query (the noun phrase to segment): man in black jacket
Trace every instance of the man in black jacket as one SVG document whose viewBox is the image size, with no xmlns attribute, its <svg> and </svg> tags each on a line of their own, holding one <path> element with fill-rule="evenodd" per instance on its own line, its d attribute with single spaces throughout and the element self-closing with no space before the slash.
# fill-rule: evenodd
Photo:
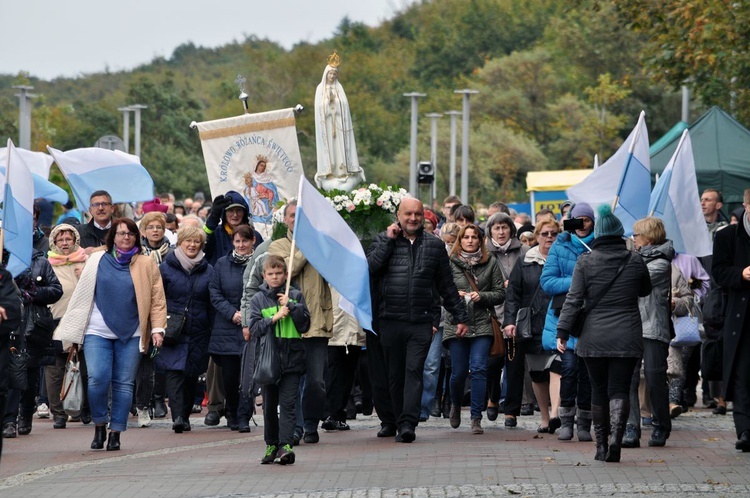
<svg viewBox="0 0 750 498">
<path fill-rule="evenodd" d="M 425 359 L 429 349 L 433 333 L 433 289 L 443 298 L 445 308 L 458 320 L 456 336 L 461 337 L 468 331 L 468 317 L 465 302 L 460 299 L 451 272 L 448 258 L 443 242 L 436 237 L 423 231 L 423 205 L 419 200 L 412 198 L 403 198 L 398 210 L 398 224 L 392 224 L 374 240 L 368 252 L 368 261 L 372 277 L 379 283 L 380 289 L 376 312 L 379 325 L 378 330 L 388 372 L 391 400 L 398 430 L 395 441 L 409 443 L 415 440 L 414 430 L 419 419 L 423 386 L 422 378 Z"/>
<path fill-rule="evenodd" d="M 110 228 L 114 213 L 114 207 L 111 196 L 107 191 L 99 190 L 92 193 L 90 197 L 89 211 L 92 217 L 91 221 L 78 229 L 81 239 L 80 246 L 85 249 L 87 254 L 90 254 L 94 248 L 105 245 L 105 240 Z"/>
<path fill-rule="evenodd" d="M 723 362 L 724 400 L 733 402 L 733 414 L 737 438 L 736 449 L 745 452 L 750 452 L 750 355 L 746 354 L 750 346 L 750 322 L 748 318 L 748 304 L 750 300 L 750 218 L 747 211 L 750 207 L 750 189 L 745 189 L 744 194 L 744 204 L 746 211 L 738 224 L 729 226 L 717 232 L 715 236 L 713 250 L 712 277 L 719 286 L 726 291 L 726 307 L 723 331 Z"/>
<path fill-rule="evenodd" d="M 10 334 L 19 327 L 21 320 L 21 299 L 17 288 L 9 271 L 5 269 L 4 265 L 0 265 L 0 413 L 4 413 L 9 384 L 10 348 Z M 0 438 L 0 455 L 2 452 L 2 438 Z"/>
</svg>

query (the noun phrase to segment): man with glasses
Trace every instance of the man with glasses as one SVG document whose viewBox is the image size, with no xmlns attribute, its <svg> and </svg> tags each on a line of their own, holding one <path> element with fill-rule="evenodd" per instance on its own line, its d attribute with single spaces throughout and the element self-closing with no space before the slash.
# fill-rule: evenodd
<svg viewBox="0 0 750 498">
<path fill-rule="evenodd" d="M 106 244 L 106 238 L 110 228 L 114 213 L 114 207 L 111 196 L 107 191 L 99 190 L 92 193 L 90 197 L 89 212 L 92 218 L 90 222 L 80 227 L 79 231 L 81 238 L 80 246 L 85 249 L 87 254 L 91 254 L 95 248 L 102 246 Z"/>
</svg>

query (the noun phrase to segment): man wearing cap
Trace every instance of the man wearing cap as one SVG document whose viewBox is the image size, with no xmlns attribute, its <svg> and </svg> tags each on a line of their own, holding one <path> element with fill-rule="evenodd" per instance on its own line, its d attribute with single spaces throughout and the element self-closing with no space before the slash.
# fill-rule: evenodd
<svg viewBox="0 0 750 498">
<path fill-rule="evenodd" d="M 87 254 L 91 254 L 94 248 L 102 246 L 106 244 L 106 238 L 110 228 L 114 212 L 114 207 L 111 196 L 107 191 L 99 190 L 92 193 L 90 197 L 89 212 L 92 217 L 91 221 L 79 229 L 81 239 L 80 246 L 85 249 Z"/>
<path fill-rule="evenodd" d="M 56 221 L 56 225 L 61 223 L 67 218 L 76 218 L 80 223 L 82 220 L 82 213 L 77 209 L 75 207 L 71 199 L 63 205 L 63 212 Z"/>
<path fill-rule="evenodd" d="M 248 225 L 254 229 L 254 225 L 250 220 L 248 215 L 249 211 L 247 203 L 240 193 L 230 190 L 224 195 L 219 195 L 214 199 L 204 227 L 207 237 L 205 249 L 205 256 L 210 264 L 214 265 L 218 259 L 228 254 L 233 249 L 232 236 L 234 229 L 240 225 Z M 255 230 L 255 248 L 263 241 L 262 236 Z"/>
</svg>

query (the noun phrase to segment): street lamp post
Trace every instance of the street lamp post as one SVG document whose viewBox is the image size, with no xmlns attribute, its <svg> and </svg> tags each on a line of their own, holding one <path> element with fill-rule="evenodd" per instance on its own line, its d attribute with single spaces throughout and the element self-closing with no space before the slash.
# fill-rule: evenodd
<svg viewBox="0 0 750 498">
<path fill-rule="evenodd" d="M 31 98 L 36 97 L 37 96 L 28 92 L 34 88 L 34 87 L 26 85 L 17 85 L 11 87 L 19 90 L 19 93 L 15 95 L 19 98 L 19 147 L 27 150 L 31 150 Z"/>
<path fill-rule="evenodd" d="M 456 138 L 457 126 L 456 122 L 457 116 L 461 115 L 461 111 L 452 110 L 443 113 L 450 116 L 450 150 L 449 159 L 450 163 L 449 170 L 449 195 L 454 196 L 456 195 Z"/>
<path fill-rule="evenodd" d="M 127 107 L 121 107 L 116 110 L 123 112 L 123 142 L 126 153 L 130 153 L 129 146 L 129 139 L 130 131 L 129 133 L 130 117 L 130 113 L 132 110 L 131 108 L 126 106 Z"/>
<path fill-rule="evenodd" d="M 411 145 L 409 184 L 409 191 L 412 195 L 417 196 L 417 142 L 418 120 L 418 105 L 417 98 L 426 96 L 426 94 L 415 92 L 402 94 L 403 96 L 411 98 Z"/>
<path fill-rule="evenodd" d="M 454 93 L 463 94 L 463 110 L 462 123 L 463 127 L 462 136 L 462 159 L 461 182 L 461 200 L 462 204 L 468 204 L 468 192 L 469 174 L 468 170 L 469 148 L 469 124 L 470 108 L 469 99 L 471 94 L 480 93 L 476 90 L 464 89 L 462 90 L 455 90 Z"/>
<path fill-rule="evenodd" d="M 147 108 L 147 105 L 138 104 L 134 104 L 129 106 L 134 112 L 135 116 L 134 120 L 135 132 L 135 155 L 140 158 L 141 154 L 141 140 L 140 142 L 141 134 L 141 110 Z"/>
<path fill-rule="evenodd" d="M 428 113 L 424 116 L 431 119 L 431 150 L 430 161 L 432 164 L 434 171 L 434 179 L 432 185 L 432 199 L 436 199 L 437 194 L 437 120 L 443 116 L 439 113 Z M 429 208 L 432 208 L 431 204 Z"/>
</svg>

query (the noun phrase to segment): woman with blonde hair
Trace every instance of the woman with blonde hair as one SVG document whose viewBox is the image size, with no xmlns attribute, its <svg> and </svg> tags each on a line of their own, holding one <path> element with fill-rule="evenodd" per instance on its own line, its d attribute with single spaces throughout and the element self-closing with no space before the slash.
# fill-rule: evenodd
<svg viewBox="0 0 750 498">
<path fill-rule="evenodd" d="M 206 234 L 202 229 L 186 226 L 177 231 L 177 248 L 166 257 L 160 268 L 167 304 L 168 312 L 186 312 L 185 321 L 177 344 L 165 346 L 156 358 L 156 366 L 162 371 L 166 371 L 166 382 L 173 423 L 172 428 L 176 434 L 192 430 L 189 421 L 199 376 L 208 368 L 208 345 L 211 334 L 209 284 L 214 268 L 207 262 L 203 250 L 206 240 Z"/>
</svg>

